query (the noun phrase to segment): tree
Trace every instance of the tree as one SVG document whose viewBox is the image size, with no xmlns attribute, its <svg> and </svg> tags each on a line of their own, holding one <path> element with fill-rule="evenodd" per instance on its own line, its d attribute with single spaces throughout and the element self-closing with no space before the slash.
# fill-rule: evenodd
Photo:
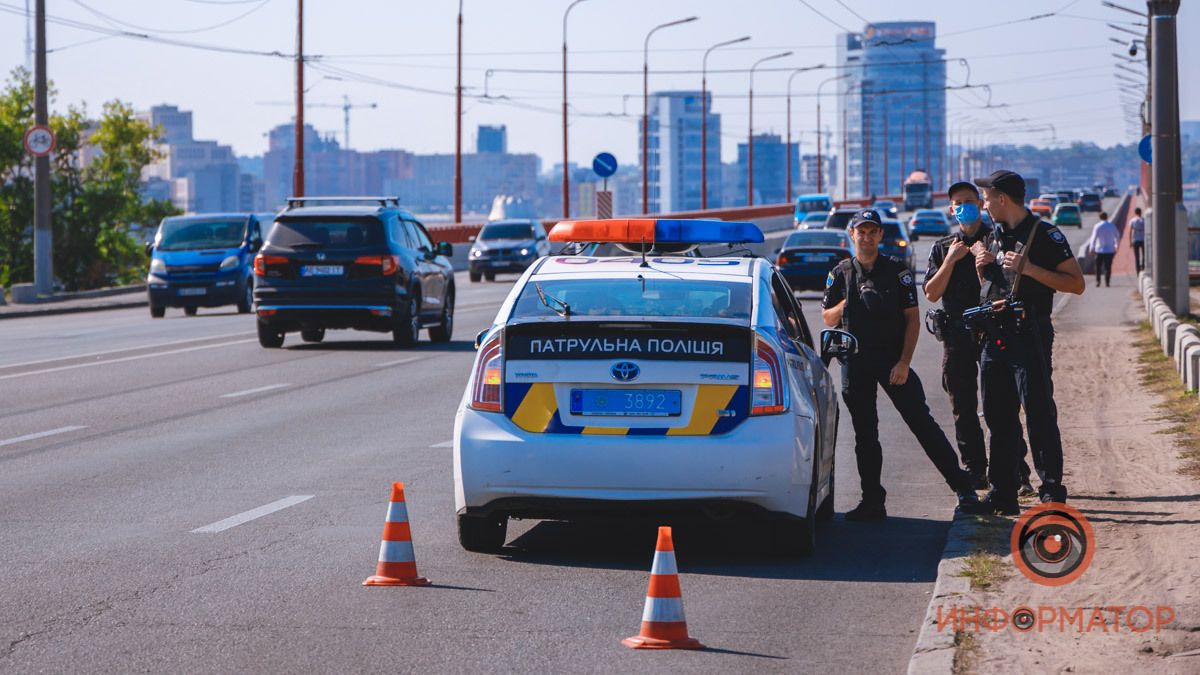
<svg viewBox="0 0 1200 675">
<path fill-rule="evenodd" d="M 141 199 L 141 171 L 158 157 L 151 143 L 158 137 L 156 131 L 136 117 L 130 105 L 114 100 L 104 104 L 100 120 L 90 121 L 84 108 L 71 106 L 65 114 L 51 114 L 50 125 L 58 140 L 51 158 L 55 274 L 67 291 L 135 281 L 143 274 L 144 256 L 129 232 L 130 223 L 153 225 L 163 216 L 179 212 L 168 202 Z M 0 219 L 0 283 L 7 285 L 32 279 L 33 159 L 23 151 L 21 140 L 25 130 L 33 124 L 33 90 L 27 70 L 17 68 L 0 94 L 0 208 L 8 217 Z M 89 159 L 84 167 L 85 151 Z"/>
</svg>

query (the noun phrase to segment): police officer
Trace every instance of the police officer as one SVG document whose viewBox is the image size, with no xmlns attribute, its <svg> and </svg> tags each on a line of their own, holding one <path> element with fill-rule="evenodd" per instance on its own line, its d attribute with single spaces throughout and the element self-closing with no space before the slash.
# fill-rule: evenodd
<svg viewBox="0 0 1200 675">
<path fill-rule="evenodd" d="M 1025 184 L 1020 175 L 1004 169 L 974 181 L 983 191 L 983 202 L 996 224 L 990 247 L 976 246 L 976 265 L 982 281 L 981 295 L 1001 307 L 1009 293 L 1025 305 L 1024 318 L 1007 334 L 1003 345 L 991 339 L 985 342 L 980 364 L 985 420 L 992 434 L 992 456 L 988 475 L 993 488 L 982 502 L 983 510 L 1008 515 L 1017 515 L 1019 411 L 1024 406 L 1031 450 L 1041 481 L 1039 495 L 1042 502 L 1066 502 L 1068 492 L 1063 484 L 1063 451 L 1052 387 L 1052 352 L 1054 332 L 1051 317 L 1054 292 L 1083 293 L 1085 286 L 1082 272 L 1063 233 L 1034 215 L 1024 206 Z"/>
<path fill-rule="evenodd" d="M 965 181 L 953 184 L 948 191 L 951 213 L 958 226 L 955 232 L 935 242 L 930 251 L 924 286 L 925 297 L 933 304 L 941 301 L 944 312 L 939 319 L 943 346 L 942 385 L 949 397 L 955 424 L 955 434 L 960 456 L 972 478 L 973 488 L 988 489 L 984 435 L 977 414 L 978 402 L 980 345 L 962 321 L 962 312 L 979 304 L 981 286 L 971 248 L 976 243 L 990 247 L 992 232 L 982 224 L 979 191 L 973 184 Z M 1021 494 L 1035 494 L 1028 481 L 1030 470 L 1024 459 L 1026 452 L 1023 435 L 1019 434 L 1020 448 Z"/>
<path fill-rule="evenodd" d="M 920 329 L 917 293 L 913 276 L 904 263 L 878 253 L 884 227 L 876 210 L 864 209 L 851 218 L 848 229 L 855 246 L 855 256 L 838 264 L 827 276 L 822 318 L 827 327 L 839 326 L 859 339 L 858 353 L 844 360 L 841 391 L 855 430 L 855 453 L 862 491 L 862 502 L 845 516 L 849 520 L 881 520 L 886 518 L 886 492 L 881 484 L 882 454 L 878 431 L 877 392 L 880 385 L 945 480 L 959 496 L 959 504 L 964 510 L 975 511 L 980 507 L 968 474 L 960 468 L 952 446 L 928 409 L 920 380 L 910 367 Z"/>
</svg>

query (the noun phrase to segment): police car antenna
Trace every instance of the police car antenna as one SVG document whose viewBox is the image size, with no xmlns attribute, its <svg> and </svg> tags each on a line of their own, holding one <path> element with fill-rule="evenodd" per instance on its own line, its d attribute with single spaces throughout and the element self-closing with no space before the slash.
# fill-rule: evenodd
<svg viewBox="0 0 1200 675">
<path fill-rule="evenodd" d="M 640 267 L 645 268 L 649 267 L 646 257 L 646 252 L 645 239 L 646 238 L 642 237 L 641 242 L 641 255 L 642 259 Z"/>
</svg>

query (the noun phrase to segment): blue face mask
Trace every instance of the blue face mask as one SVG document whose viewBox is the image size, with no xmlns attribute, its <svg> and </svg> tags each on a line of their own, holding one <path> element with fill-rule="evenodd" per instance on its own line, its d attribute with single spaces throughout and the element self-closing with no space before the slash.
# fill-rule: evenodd
<svg viewBox="0 0 1200 675">
<path fill-rule="evenodd" d="M 953 207 L 953 213 L 957 221 L 963 225 L 973 225 L 980 219 L 980 212 L 977 204 L 967 204 L 963 204 Z"/>
</svg>

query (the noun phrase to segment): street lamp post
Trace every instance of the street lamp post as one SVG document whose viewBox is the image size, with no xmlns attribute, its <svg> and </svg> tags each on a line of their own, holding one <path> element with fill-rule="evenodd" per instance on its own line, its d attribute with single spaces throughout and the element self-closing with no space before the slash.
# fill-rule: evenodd
<svg viewBox="0 0 1200 675">
<path fill-rule="evenodd" d="M 695 21 L 698 17 L 692 16 L 686 18 L 657 25 L 648 32 L 644 41 L 643 84 L 643 109 L 642 132 L 642 211 L 644 215 L 649 212 L 648 205 L 649 192 L 648 187 L 648 52 L 649 40 L 654 33 L 662 29 Z"/>
<path fill-rule="evenodd" d="M 849 73 L 829 78 L 823 81 L 818 85 L 817 90 L 816 122 L 817 130 L 817 193 L 823 192 L 823 165 L 821 139 L 821 90 L 826 84 L 849 77 Z"/>
<path fill-rule="evenodd" d="M 296 78 L 296 104 L 294 138 L 293 196 L 301 197 L 305 195 L 304 151 L 304 67 L 303 44 L 303 0 L 297 0 L 297 31 Z"/>
<path fill-rule="evenodd" d="M 701 195 L 701 209 L 707 209 L 707 144 L 707 118 L 709 113 L 708 108 L 709 104 L 707 90 L 706 74 L 708 57 L 711 52 L 718 48 L 751 40 L 750 36 L 744 36 L 739 38 L 718 43 L 710 47 L 705 51 L 702 61 L 702 109 L 701 114 L 702 118 L 701 151 L 702 158 Z"/>
<path fill-rule="evenodd" d="M 462 84 L 462 36 L 463 14 L 463 1 L 459 0 L 457 22 L 457 73 L 456 96 L 456 128 L 454 191 L 454 223 L 462 222 Z"/>
<path fill-rule="evenodd" d="M 749 110 L 748 133 L 747 179 L 747 206 L 753 206 L 753 109 L 753 81 L 754 73 L 758 66 L 767 61 L 783 58 L 790 56 L 794 52 L 788 51 L 764 57 L 755 62 L 750 69 L 749 76 Z"/>
<path fill-rule="evenodd" d="M 799 68 L 793 71 L 789 76 L 787 83 L 787 105 L 786 109 L 787 125 L 787 138 L 785 147 L 787 158 L 787 181 L 786 190 L 787 200 L 790 205 L 792 198 L 792 183 L 791 141 L 792 135 L 791 131 L 792 113 L 791 88 L 794 77 L 801 73 L 825 67 L 823 66 L 818 66 Z M 817 141 L 819 146 L 820 127 L 818 118 L 817 134 L 818 138 Z"/>
<path fill-rule="evenodd" d="M 571 10 L 577 5 L 587 0 L 575 0 L 564 10 L 562 33 L 563 37 L 562 46 L 562 84 L 563 90 L 562 109 L 563 161 L 562 168 L 563 172 L 562 183 L 562 215 L 564 219 L 570 218 L 570 181 L 568 169 L 568 107 L 567 84 L 567 20 Z"/>
</svg>

